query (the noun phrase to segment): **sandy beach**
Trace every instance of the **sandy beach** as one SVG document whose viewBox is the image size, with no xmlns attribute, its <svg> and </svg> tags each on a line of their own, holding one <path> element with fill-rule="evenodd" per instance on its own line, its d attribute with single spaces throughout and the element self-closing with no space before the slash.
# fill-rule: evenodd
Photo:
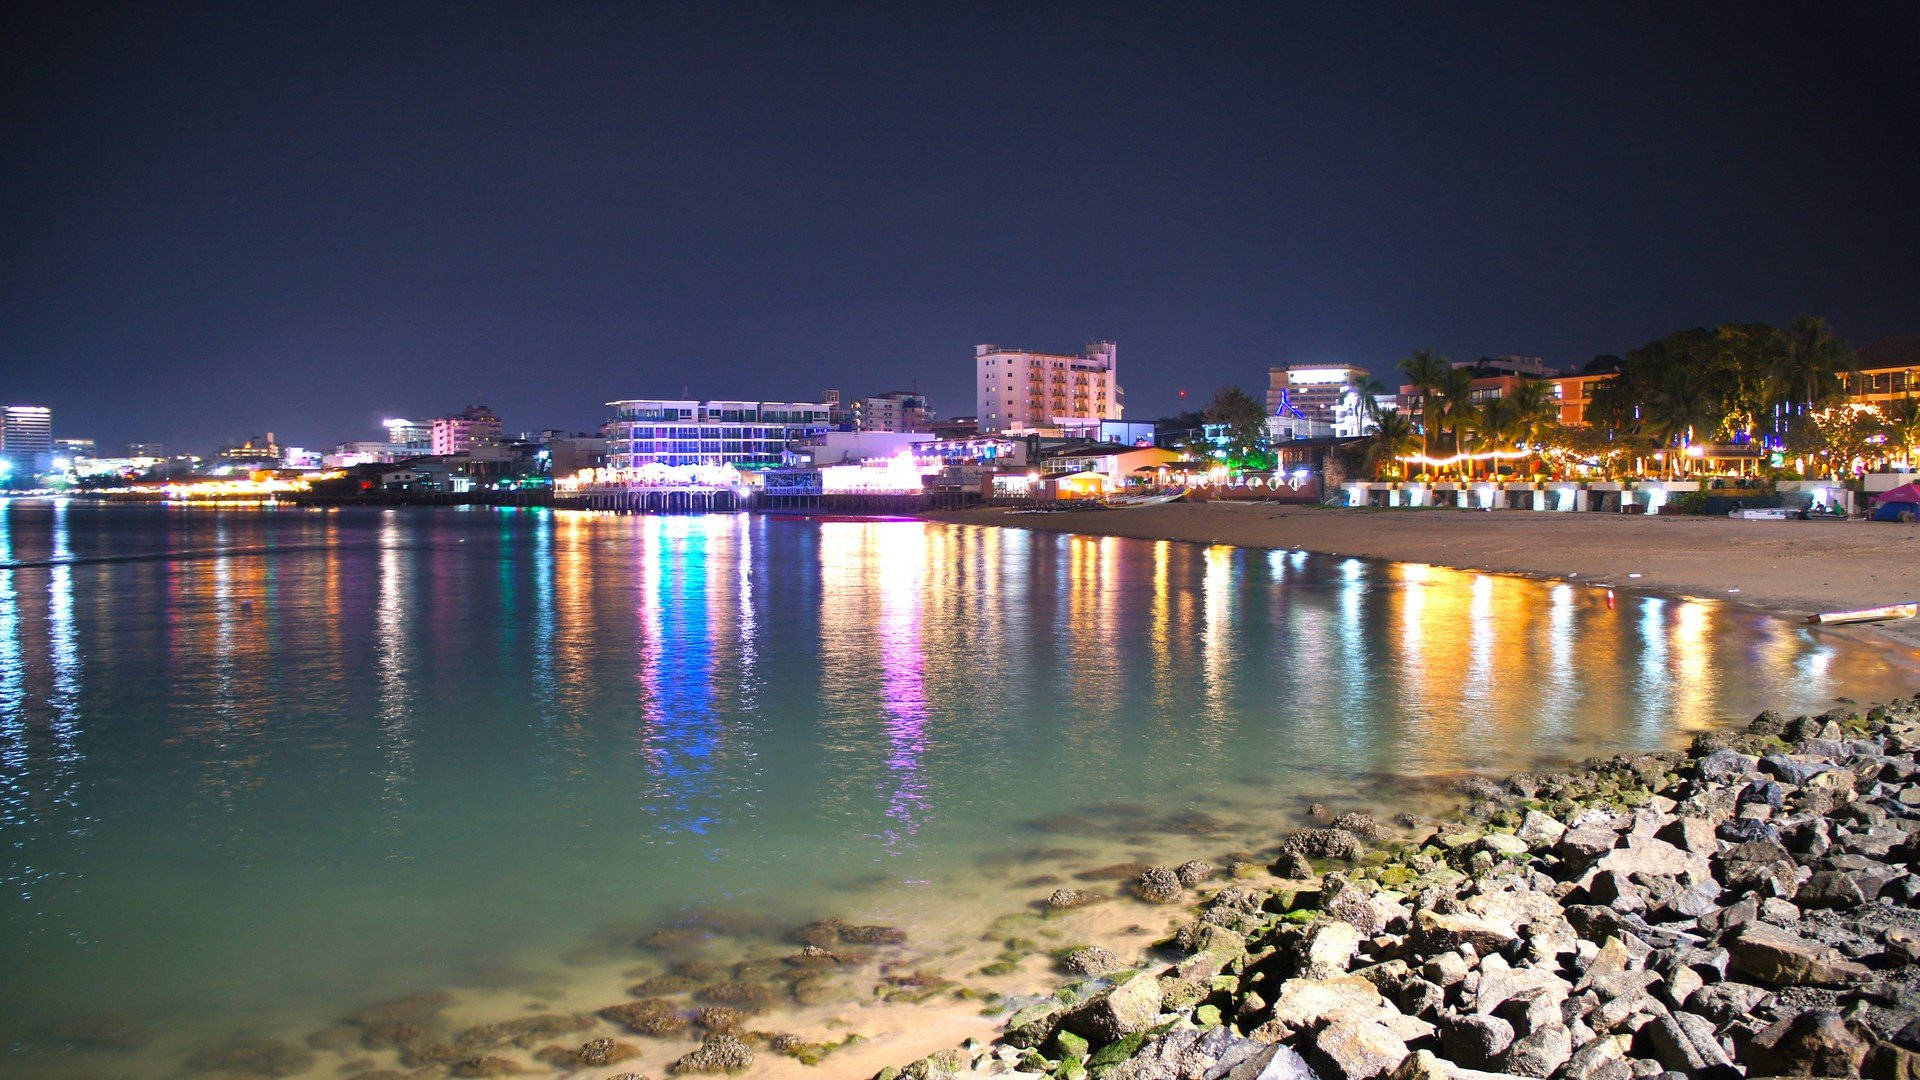
<svg viewBox="0 0 1920 1080">
<path fill-rule="evenodd" d="M 1886 523 L 1738 521 L 1724 518 L 1504 512 L 1349 510 L 1307 506 L 1215 502 L 1043 515 L 1011 515 L 998 508 L 925 514 L 929 520 L 1134 538 L 1293 549 L 1539 576 L 1603 581 L 1621 588 L 1643 589 L 1740 603 L 1797 619 L 1818 611 L 1876 606 L 1920 598 L 1920 528 Z M 1873 625 L 1874 636 L 1920 652 L 1920 619 Z"/>
</svg>

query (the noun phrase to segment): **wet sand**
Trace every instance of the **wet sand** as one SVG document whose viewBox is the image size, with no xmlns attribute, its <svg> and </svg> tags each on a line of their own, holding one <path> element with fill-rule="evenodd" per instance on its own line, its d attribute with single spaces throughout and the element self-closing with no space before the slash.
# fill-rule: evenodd
<svg viewBox="0 0 1920 1080">
<path fill-rule="evenodd" d="M 1726 518 L 1449 510 L 1354 510 L 1270 504 L 1216 502 L 1048 514 L 1011 514 L 998 508 L 927 513 L 927 520 L 1109 536 L 1288 549 L 1605 583 L 1620 587 L 1731 601 L 1797 620 L 1818 611 L 1869 607 L 1920 599 L 1920 527 L 1887 523 L 1738 521 Z M 1920 619 L 1873 625 L 1872 636 L 1920 653 Z"/>
</svg>

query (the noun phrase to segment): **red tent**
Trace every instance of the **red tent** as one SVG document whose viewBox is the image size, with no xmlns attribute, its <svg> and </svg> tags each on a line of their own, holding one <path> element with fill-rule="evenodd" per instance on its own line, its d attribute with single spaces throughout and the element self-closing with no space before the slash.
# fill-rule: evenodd
<svg viewBox="0 0 1920 1080">
<path fill-rule="evenodd" d="M 1920 503 L 1920 483 L 1911 482 L 1874 496 L 1872 501 L 1876 504 L 1884 502 L 1905 502 Z"/>
</svg>

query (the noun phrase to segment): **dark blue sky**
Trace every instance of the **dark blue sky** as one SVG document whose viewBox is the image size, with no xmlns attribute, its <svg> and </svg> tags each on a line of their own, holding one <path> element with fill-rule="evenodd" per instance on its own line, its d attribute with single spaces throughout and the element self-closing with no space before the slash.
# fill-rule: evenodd
<svg viewBox="0 0 1920 1080">
<path fill-rule="evenodd" d="M 59 433 L 196 448 L 268 428 L 295 445 L 375 436 L 381 415 L 426 416 L 484 400 L 514 429 L 594 426 L 606 399 L 631 396 L 813 397 L 823 385 L 858 394 L 918 383 L 943 415 L 972 412 L 971 346 L 986 341 L 1068 350 L 1093 337 L 1117 339 L 1129 416 L 1150 419 L 1229 381 L 1257 390 L 1270 363 L 1343 359 L 1384 371 L 1415 346 L 1463 357 L 1519 351 L 1570 365 L 1694 324 L 1826 314 L 1851 342 L 1920 329 L 1920 93 L 1913 8 L 1597 5 L 1593 14 L 1501 4 L 1393 14 L 1383 5 L 1229 6 L 1181 9 L 985 7 L 936 18 L 900 3 L 803 14 L 797 6 L 254 4 L 57 5 L 5 16 L 6 155 L 0 397 L 52 405 Z"/>
</svg>

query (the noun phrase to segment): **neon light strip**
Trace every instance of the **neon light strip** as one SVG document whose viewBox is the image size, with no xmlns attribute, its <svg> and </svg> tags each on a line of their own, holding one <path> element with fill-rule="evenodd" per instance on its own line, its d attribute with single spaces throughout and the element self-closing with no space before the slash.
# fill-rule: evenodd
<svg viewBox="0 0 1920 1080">
<path fill-rule="evenodd" d="M 1504 460 L 1534 456 L 1535 451 L 1523 450 L 1495 451 L 1472 454 L 1458 454 L 1445 458 L 1433 458 L 1418 454 L 1402 456 L 1396 459 L 1404 462 L 1444 467 L 1464 461 L 1478 461 L 1494 459 Z"/>
</svg>

